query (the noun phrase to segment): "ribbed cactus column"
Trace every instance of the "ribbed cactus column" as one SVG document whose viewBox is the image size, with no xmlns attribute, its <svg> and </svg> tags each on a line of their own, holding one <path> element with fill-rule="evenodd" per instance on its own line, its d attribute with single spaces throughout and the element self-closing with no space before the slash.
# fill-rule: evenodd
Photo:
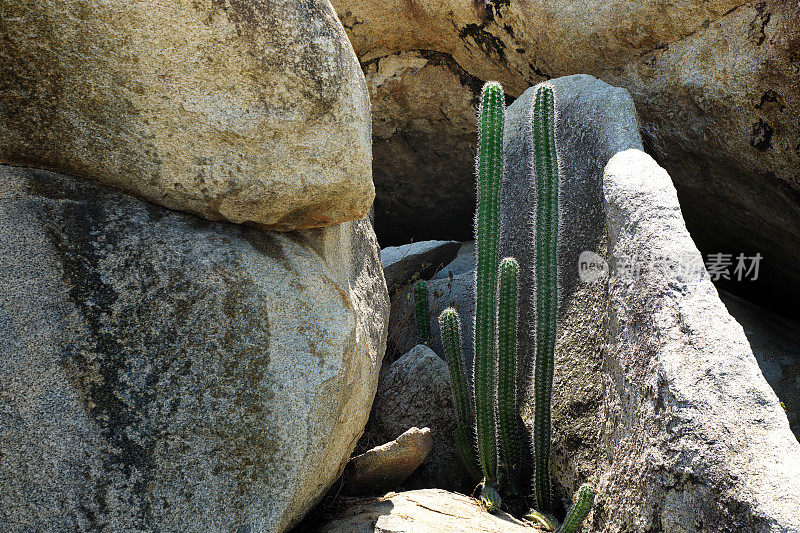
<svg viewBox="0 0 800 533">
<path fill-rule="evenodd" d="M 518 433 L 515 396 L 516 374 L 516 338 L 517 316 L 517 300 L 519 265 L 515 259 L 508 257 L 501 262 L 499 271 L 498 308 L 498 335 L 497 426 L 503 465 L 502 470 L 505 474 L 509 492 L 513 494 L 523 494 L 519 476 L 519 469 L 521 439 Z"/>
<path fill-rule="evenodd" d="M 537 91 L 534 104 L 533 121 L 535 170 L 537 182 L 536 229 L 535 243 L 536 251 L 535 275 L 536 279 L 536 347 L 534 377 L 534 495 L 536 508 L 545 512 L 551 510 L 551 492 L 549 468 L 551 425 L 551 399 L 558 299 L 557 276 L 558 202 L 558 164 L 555 140 L 555 107 L 552 87 L 543 84 Z"/>
<path fill-rule="evenodd" d="M 499 201 L 503 171 L 504 96 L 502 87 L 497 82 L 489 82 L 483 87 L 480 104 L 479 125 L 479 141 L 477 161 L 477 211 L 475 231 L 477 254 L 477 270 L 474 380 L 478 455 L 485 479 L 484 487 L 487 497 L 493 498 L 497 493 L 495 485 L 497 481 L 497 450 L 495 432 L 495 400 L 494 393 L 496 337 L 496 303 L 495 298 L 497 283 L 499 235 Z M 488 502 L 483 498 L 489 509 L 500 502 Z"/>
<path fill-rule="evenodd" d="M 582 485 L 575 494 L 573 504 L 569 510 L 565 519 L 558 533 L 577 533 L 580 529 L 593 504 L 596 492 L 592 486 L 588 483 Z"/>
<path fill-rule="evenodd" d="M 428 307 L 428 298 L 427 283 L 423 280 L 418 280 L 414 286 L 415 313 L 420 344 L 427 344 L 430 338 L 430 325 Z"/>
<path fill-rule="evenodd" d="M 477 482 L 481 477 L 481 470 L 475 454 L 475 442 L 474 421 L 463 359 L 462 348 L 461 324 L 457 311 L 452 308 L 447 308 L 439 317 L 442 341 L 451 378 L 451 383 L 457 415 L 456 448 L 471 477 Z"/>
</svg>

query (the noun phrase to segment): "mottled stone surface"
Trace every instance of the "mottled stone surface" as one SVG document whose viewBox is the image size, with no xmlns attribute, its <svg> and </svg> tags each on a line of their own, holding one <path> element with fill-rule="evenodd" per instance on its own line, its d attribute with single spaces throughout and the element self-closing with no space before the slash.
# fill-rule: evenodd
<svg viewBox="0 0 800 533">
<path fill-rule="evenodd" d="M 381 258 L 388 289 L 391 293 L 396 289 L 404 286 L 415 279 L 428 279 L 438 272 L 445 265 L 450 263 L 456 256 L 462 244 L 457 241 L 422 241 L 394 247 L 386 247 L 381 250 Z"/>
<path fill-rule="evenodd" d="M 369 222 L 360 220 L 327 228 L 279 234 L 208 221 L 121 195 L 87 181 L 47 172 L 0 166 L 0 441 L 0 520 L 8 531 L 283 531 L 303 516 L 341 472 L 365 424 L 374 395 L 384 347 L 388 300 L 376 242 Z"/>
<path fill-rule="evenodd" d="M 363 495 L 383 494 L 400 486 L 428 457 L 433 447 L 433 441 L 430 428 L 411 427 L 391 441 L 353 457 L 348 461 L 343 476 L 342 494 Z"/>
<path fill-rule="evenodd" d="M 364 77 L 349 41 L 328 0 L 229 0 L 106 2 L 94 0 L 9 0 L 0 5 L 0 163 L 40 168 L 85 177 L 173 209 L 188 211 L 210 219 L 252 223 L 279 230 L 325 226 L 364 217 L 372 203 L 370 103 Z"/>
<path fill-rule="evenodd" d="M 608 284 L 608 341 L 603 368 L 606 396 L 604 404 L 603 447 L 608 465 L 601 479 L 594 527 L 607 532 L 654 531 L 698 533 L 708 531 L 794 532 L 800 530 L 800 445 L 791 432 L 785 413 L 763 376 L 741 326 L 728 313 L 702 266 L 699 274 L 677 273 L 651 266 L 660 258 L 702 265 L 700 255 L 686 230 L 675 189 L 668 175 L 651 157 L 636 149 L 617 154 L 605 168 L 604 189 L 611 269 Z M 633 276 L 627 275 L 621 261 L 626 258 L 650 267 Z"/>
<path fill-rule="evenodd" d="M 476 533 L 539 533 L 539 529 L 525 524 L 503 512 L 493 515 L 485 511 L 478 500 L 463 495 L 435 489 L 425 489 L 396 493 L 390 493 L 380 498 L 366 501 L 353 507 L 324 526 L 319 533 L 449 533 L 453 532 Z"/>
<path fill-rule="evenodd" d="M 765 256 L 762 282 L 751 287 L 730 287 L 797 312 L 793 303 L 800 295 L 800 233 L 800 83 L 800 5 L 795 1 L 675 0 L 667 7 L 659 0 L 560 0 L 555 2 L 443 0 L 399 3 L 387 0 L 333 0 L 366 74 L 373 105 L 376 200 L 376 230 L 383 245 L 418 239 L 470 239 L 474 206 L 475 118 L 480 88 L 485 80 L 499 80 L 514 99 L 541 80 L 580 73 L 587 73 L 630 91 L 641 116 L 644 143 L 675 181 L 689 227 L 704 253 L 761 251 Z"/>
<path fill-rule="evenodd" d="M 410 427 L 429 427 L 434 449 L 422 465 L 404 484 L 405 488 L 435 488 L 470 493 L 476 485 L 470 478 L 458 457 L 454 440 L 457 424 L 449 371 L 446 362 L 425 345 L 417 345 L 390 366 L 385 375 L 381 377 L 369 424 L 370 429 L 385 439 L 393 438 Z"/>
</svg>

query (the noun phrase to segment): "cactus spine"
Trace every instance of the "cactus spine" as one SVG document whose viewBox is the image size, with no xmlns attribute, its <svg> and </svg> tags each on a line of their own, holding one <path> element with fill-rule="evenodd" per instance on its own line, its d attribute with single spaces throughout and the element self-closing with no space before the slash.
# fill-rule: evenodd
<svg viewBox="0 0 800 533">
<path fill-rule="evenodd" d="M 485 480 L 484 490 L 497 482 L 497 448 L 494 417 L 495 405 L 496 300 L 499 236 L 499 202 L 503 170 L 504 95 L 501 85 L 489 81 L 482 89 L 479 119 L 479 143 L 477 161 L 477 211 L 476 224 L 477 272 L 475 334 L 474 386 L 476 414 L 476 426 L 478 454 Z"/>
<path fill-rule="evenodd" d="M 533 122 L 535 169 L 537 182 L 536 229 L 535 243 L 536 251 L 535 275 L 536 279 L 536 347 L 534 373 L 534 494 L 535 504 L 538 509 L 546 511 L 551 508 L 551 491 L 549 469 L 551 412 L 551 397 L 553 376 L 558 298 L 557 281 L 558 199 L 558 166 L 554 129 L 554 96 L 552 87 L 542 84 L 535 95 Z"/>
<path fill-rule="evenodd" d="M 593 504 L 596 492 L 592 486 L 588 483 L 581 486 L 574 497 L 574 503 L 570 508 L 564 521 L 558 533 L 577 533 L 590 510 Z"/>
<path fill-rule="evenodd" d="M 519 477 L 520 469 L 520 436 L 518 432 L 516 413 L 516 347 L 517 301 L 519 264 L 514 258 L 508 257 L 501 262 L 499 271 L 498 310 L 498 363 L 497 396 L 498 435 L 503 459 L 504 472 L 512 493 L 521 494 L 522 488 Z"/>
<path fill-rule="evenodd" d="M 427 283 L 423 280 L 418 280 L 414 286 L 415 313 L 420 344 L 427 344 L 430 338 L 430 326 L 428 308 L 428 298 Z"/>
<path fill-rule="evenodd" d="M 475 449 L 474 416 L 472 411 L 462 352 L 461 327 L 459 316 L 455 309 L 447 308 L 439 317 L 442 341 L 451 378 L 451 384 L 457 416 L 456 444 L 457 452 L 472 478 L 477 481 L 481 478 L 481 470 L 475 455 Z"/>
</svg>

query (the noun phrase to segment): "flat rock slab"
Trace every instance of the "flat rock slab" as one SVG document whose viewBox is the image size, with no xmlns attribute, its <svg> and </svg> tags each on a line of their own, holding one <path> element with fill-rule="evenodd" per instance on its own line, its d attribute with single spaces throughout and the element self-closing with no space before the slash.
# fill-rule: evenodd
<svg viewBox="0 0 800 533">
<path fill-rule="evenodd" d="M 493 515 L 484 510 L 478 500 L 459 494 L 436 489 L 426 489 L 399 493 L 390 493 L 379 499 L 356 505 L 321 529 L 320 533 L 452 533 L 537 533 L 539 529 L 525 524 L 505 513 Z"/>
<path fill-rule="evenodd" d="M 325 226 L 366 216 L 373 199 L 370 103 L 364 77 L 349 41 L 328 0 L 275 0 L 98 2 L 87 0 L 4 1 L 2 6 L 3 44 L 0 51 L 0 163 L 40 168 L 85 177 L 170 208 L 191 212 L 209 219 L 253 223 L 276 231 Z"/>
<path fill-rule="evenodd" d="M 297 521 L 328 489 L 341 472 L 363 430 L 374 395 L 384 347 L 388 300 L 374 234 L 368 221 L 360 220 L 322 229 L 281 233 L 210 221 L 165 209 L 81 179 L 0 165 L 0 443 L 0 523 L 14 531 L 224 531 L 281 532 Z"/>
</svg>

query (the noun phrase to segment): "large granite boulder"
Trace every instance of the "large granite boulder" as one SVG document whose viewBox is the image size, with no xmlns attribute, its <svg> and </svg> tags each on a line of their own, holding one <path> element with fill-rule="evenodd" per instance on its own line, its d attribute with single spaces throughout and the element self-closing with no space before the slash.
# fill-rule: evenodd
<svg viewBox="0 0 800 533">
<path fill-rule="evenodd" d="M 513 99 L 541 80 L 583 72 L 629 89 L 640 112 L 644 142 L 675 180 L 690 230 L 706 253 L 760 251 L 765 257 L 760 281 L 750 287 L 753 296 L 788 302 L 790 313 L 798 313 L 793 303 L 800 295 L 800 236 L 796 230 L 800 223 L 800 52 L 800 5 L 794 1 L 675 0 L 666 9 L 660 0 L 561 0 L 554 2 L 444 0 L 400 3 L 386 0 L 332 0 L 364 69 L 373 104 L 374 174 L 376 186 L 376 230 L 383 245 L 412 239 L 470 239 L 474 204 L 475 113 L 483 80 L 499 80 Z"/>
<path fill-rule="evenodd" d="M 702 260 L 684 224 L 675 189 L 666 171 L 640 150 L 618 153 L 606 166 L 603 186 L 611 268 L 607 286 L 607 350 L 604 355 L 605 398 L 602 437 L 605 463 L 594 526 L 605 531 L 654 531 L 687 532 L 721 531 L 792 532 L 800 530 L 800 445 L 790 430 L 786 415 L 761 372 L 741 326 L 728 313 L 702 264 Z M 642 266 L 631 275 L 624 262 Z M 693 264 L 700 268 L 681 272 L 682 267 Z"/>
<path fill-rule="evenodd" d="M 388 300 L 374 233 L 365 219 L 326 228 L 280 234 L 206 220 L 158 207 L 80 179 L 47 172 L 0 166 L 0 432 L 3 447 L 0 465 L 0 520 L 9 531 L 284 531 L 302 517 L 341 472 L 364 427 L 374 395 L 384 347 Z"/>
<path fill-rule="evenodd" d="M 254 223 L 276 231 L 325 226 L 364 217 L 372 203 L 370 103 L 364 77 L 350 43 L 328 0 L 271 0 L 103 2 L 84 0 L 9 1 L 0 7 L 3 28 L 0 67 L 0 163 L 35 167 L 82 176 L 173 209 L 188 211 L 209 219 Z"/>
</svg>

